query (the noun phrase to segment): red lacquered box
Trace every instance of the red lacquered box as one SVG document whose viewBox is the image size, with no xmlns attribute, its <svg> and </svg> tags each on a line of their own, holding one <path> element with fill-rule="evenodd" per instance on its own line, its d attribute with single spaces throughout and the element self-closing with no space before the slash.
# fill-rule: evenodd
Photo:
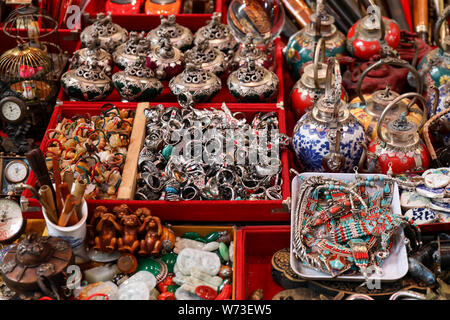
<svg viewBox="0 0 450 320">
<path fill-rule="evenodd" d="M 133 209 L 144 207 L 150 208 L 155 215 L 164 215 L 165 219 L 171 221 L 214 221 L 227 222 L 250 221 L 289 221 L 291 215 L 284 208 L 283 201 L 290 197 L 290 188 L 288 158 L 287 152 L 281 153 L 283 186 L 282 190 L 283 200 L 247 200 L 225 201 L 180 201 L 172 202 L 159 200 L 155 201 L 121 200 L 87 200 L 88 206 L 91 211 L 98 205 L 103 205 L 109 208 L 125 203 Z M 88 113 L 92 115 L 99 114 L 102 103 L 92 104 L 88 106 L 81 102 L 71 102 L 56 106 L 48 127 L 47 131 L 56 127 L 58 116 L 71 117 L 75 115 Z M 280 128 L 280 133 L 286 133 L 284 110 L 275 108 L 270 104 L 249 104 L 244 107 L 240 104 L 227 104 L 228 108 L 233 112 L 241 111 L 249 119 L 257 112 L 277 112 Z M 114 103 L 120 109 L 133 109 L 137 108 L 137 103 Z M 25 191 L 24 196 L 29 199 L 29 206 L 40 207 L 39 203 L 31 197 L 29 192 Z M 43 213 L 39 212 L 24 212 L 24 216 L 28 218 L 41 218 Z M 215 107 L 220 110 L 221 104 L 198 104 L 198 109 Z M 26 184 L 36 186 L 36 178 L 32 172 Z M 40 147 L 43 152 L 48 140 L 46 134 Z M 164 107 L 177 106 L 179 104 L 164 103 Z M 150 103 L 151 106 L 158 103 Z"/>
<path fill-rule="evenodd" d="M 278 92 L 271 103 L 274 107 L 276 106 L 283 108 L 284 95 L 283 72 L 283 59 L 281 43 L 278 37 L 275 42 L 276 44 L 274 62 L 274 71 L 279 79 Z M 227 79 L 230 73 L 228 72 L 221 76 L 222 88 L 217 95 L 211 98 L 210 103 L 239 103 L 237 99 L 230 93 L 227 84 Z M 163 81 L 164 88 L 161 94 L 154 99 L 154 102 L 168 102 L 177 103 L 177 98 L 170 90 L 168 81 Z M 112 93 L 105 99 L 101 102 L 113 102 L 122 101 L 121 97 L 115 88 Z M 61 87 L 58 97 L 59 101 L 69 102 L 70 100 L 69 96 L 68 96 Z M 121 70 L 114 65 L 113 73 L 119 72 Z M 81 48 L 81 43 L 79 42 L 75 50 L 75 51 Z M 83 102 L 87 105 L 99 102 Z M 240 102 L 243 105 L 249 105 L 251 104 Z M 74 102 L 78 104 L 81 102 Z"/>
<path fill-rule="evenodd" d="M 247 226 L 237 231 L 236 256 L 236 300 L 247 300 L 249 296 L 257 289 L 263 289 L 263 300 L 271 300 L 273 296 L 284 289 L 272 279 L 271 264 L 272 256 L 278 251 L 285 248 L 289 248 L 290 244 L 290 226 L 287 225 L 283 226 Z"/>
</svg>

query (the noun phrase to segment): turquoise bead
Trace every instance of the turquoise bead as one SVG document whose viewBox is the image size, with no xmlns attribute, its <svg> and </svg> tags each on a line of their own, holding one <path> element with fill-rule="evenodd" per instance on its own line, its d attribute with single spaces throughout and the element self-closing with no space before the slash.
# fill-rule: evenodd
<svg viewBox="0 0 450 320">
<path fill-rule="evenodd" d="M 330 185 L 329 188 L 329 190 L 333 190 L 334 189 L 334 185 Z"/>
<path fill-rule="evenodd" d="M 331 200 L 332 198 L 332 196 L 330 195 L 326 195 L 326 200 Z"/>
<path fill-rule="evenodd" d="M 367 178 L 367 182 L 368 180 L 369 182 L 373 180 L 373 177 L 372 176 L 368 176 Z"/>
<path fill-rule="evenodd" d="M 380 181 L 384 181 L 384 177 L 382 176 L 380 176 L 379 179 Z"/>
<path fill-rule="evenodd" d="M 163 157 L 167 160 L 169 160 L 173 150 L 173 146 L 169 145 L 167 145 L 163 148 L 162 153 Z"/>
</svg>

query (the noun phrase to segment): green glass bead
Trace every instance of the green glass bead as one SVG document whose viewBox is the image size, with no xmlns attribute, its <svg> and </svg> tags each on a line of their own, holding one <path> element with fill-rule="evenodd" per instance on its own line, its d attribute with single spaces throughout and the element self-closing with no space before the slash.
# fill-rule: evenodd
<svg viewBox="0 0 450 320">
<path fill-rule="evenodd" d="M 159 274 L 161 270 L 161 266 L 159 262 L 154 259 L 150 258 L 143 258 L 138 260 L 138 266 L 136 271 L 147 271 L 152 273 L 155 277 Z"/>
<path fill-rule="evenodd" d="M 217 254 L 220 260 L 221 264 L 226 264 L 226 262 L 222 257 L 219 251 L 220 250 L 214 250 L 216 251 L 211 251 L 216 254 Z"/>
<path fill-rule="evenodd" d="M 192 239 L 190 240 L 196 240 L 198 238 L 202 238 L 201 235 L 196 232 L 188 232 L 184 234 L 183 233 L 182 238 Z"/>
<path fill-rule="evenodd" d="M 220 243 L 219 250 L 219 252 L 223 260 L 228 261 L 229 261 L 229 253 L 228 246 L 224 243 Z"/>
<path fill-rule="evenodd" d="M 166 160 L 168 161 L 170 158 L 173 150 L 173 146 L 169 145 L 166 145 L 163 149 L 161 153 L 165 159 Z"/>
<path fill-rule="evenodd" d="M 200 236 L 200 237 L 193 239 L 196 241 L 204 243 L 207 243 L 207 241 Z"/>
<path fill-rule="evenodd" d="M 204 238 L 204 239 L 207 243 L 215 241 L 220 237 L 220 233 L 216 231 L 217 232 L 212 232 L 207 234 Z"/>
<path fill-rule="evenodd" d="M 172 252 L 166 254 L 161 257 L 161 260 L 167 264 L 169 274 L 170 273 L 174 272 L 173 271 L 174 266 L 177 260 L 177 257 L 178 255 Z"/>
</svg>

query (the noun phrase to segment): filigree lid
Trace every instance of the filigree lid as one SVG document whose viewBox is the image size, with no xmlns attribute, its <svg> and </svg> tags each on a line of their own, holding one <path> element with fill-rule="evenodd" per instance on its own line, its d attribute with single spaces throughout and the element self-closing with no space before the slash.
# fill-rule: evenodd
<svg viewBox="0 0 450 320">
<path fill-rule="evenodd" d="M 146 66 L 146 55 L 142 53 L 141 53 L 137 59 L 134 64 L 127 66 L 125 70 L 124 71 L 127 76 L 142 78 L 154 78 L 155 76 L 153 70 L 152 70 Z"/>
<path fill-rule="evenodd" d="M 207 40 L 213 40 L 224 39 L 224 40 L 228 39 L 230 35 L 230 31 L 228 26 L 224 24 L 221 23 L 221 13 L 215 12 L 214 12 L 211 20 L 210 21 L 201 31 L 202 36 Z"/>
<path fill-rule="evenodd" d="M 129 38 L 125 44 L 124 51 L 125 54 L 130 55 L 137 55 L 138 53 L 137 48 L 138 50 L 138 46 L 144 47 L 146 50 L 150 49 L 150 43 L 149 41 L 145 39 L 145 32 L 137 33 L 139 32 L 132 31 L 130 34 Z"/>
<path fill-rule="evenodd" d="M 175 54 L 175 50 L 174 47 L 171 42 L 167 33 L 163 33 L 160 37 L 159 42 L 158 40 L 159 45 L 156 51 L 157 56 L 163 59 L 170 59 L 174 58 Z"/>
<path fill-rule="evenodd" d="M 417 127 L 415 123 L 411 122 L 409 122 L 406 117 L 408 115 L 404 112 L 405 113 L 402 113 L 398 119 L 393 121 L 389 123 L 388 128 L 389 128 L 389 132 L 394 133 L 399 133 L 401 134 L 409 132 L 415 132 Z"/>
<path fill-rule="evenodd" d="M 206 40 L 201 42 L 185 53 L 185 59 L 189 62 L 198 65 L 211 62 L 215 60 L 218 56 L 218 52 L 214 48 L 210 46 L 208 42 Z"/>
<path fill-rule="evenodd" d="M 191 63 L 187 64 L 185 70 L 182 72 L 181 77 L 183 83 L 187 85 L 199 85 L 208 83 L 208 82 L 213 76 L 213 74 L 202 69 L 198 66 Z"/>
<path fill-rule="evenodd" d="M 119 33 L 123 32 L 122 28 L 116 24 L 112 23 L 112 17 L 111 13 L 107 13 L 106 17 L 104 13 L 97 13 L 97 18 L 92 25 L 94 30 L 97 32 L 99 37 L 110 37 L 118 33 Z"/>
<path fill-rule="evenodd" d="M 88 57 L 85 62 L 81 63 L 75 70 L 74 76 L 88 81 L 102 81 L 104 80 L 109 82 L 110 80 L 108 76 L 107 76 L 105 72 L 108 72 L 111 67 L 107 66 L 102 70 L 99 66 L 98 60 L 92 57 Z"/>
<path fill-rule="evenodd" d="M 254 59 L 251 59 L 247 58 L 247 63 L 236 71 L 237 73 L 237 78 L 239 82 L 247 84 L 260 82 L 264 79 L 265 75 L 268 71 L 268 70 L 263 67 L 259 66 L 257 66 Z"/>
<path fill-rule="evenodd" d="M 329 15 L 326 10 L 322 0 L 318 0 L 316 6 L 316 11 L 310 17 L 310 22 L 306 30 L 308 34 L 316 36 L 320 36 L 325 37 L 329 36 L 334 33 L 337 29 L 334 25 L 335 20 L 333 16 Z"/>
</svg>

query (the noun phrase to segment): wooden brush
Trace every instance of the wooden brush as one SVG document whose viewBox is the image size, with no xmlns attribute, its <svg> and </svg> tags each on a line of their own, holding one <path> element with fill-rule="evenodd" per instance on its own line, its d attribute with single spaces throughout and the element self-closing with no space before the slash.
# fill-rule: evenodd
<svg viewBox="0 0 450 320">
<path fill-rule="evenodd" d="M 66 199 L 61 197 L 61 191 L 60 187 L 61 183 L 61 170 L 59 167 L 59 157 L 55 155 L 52 158 L 53 176 L 53 180 L 55 183 L 56 203 L 56 207 L 58 210 L 58 212 L 61 212 L 63 208 L 63 199 Z"/>
<path fill-rule="evenodd" d="M 44 155 L 40 149 L 38 148 L 32 150 L 25 154 L 30 166 L 36 177 L 38 181 L 40 186 L 47 185 L 50 189 L 54 200 L 56 203 L 56 193 L 54 187 L 53 189 L 52 181 L 49 174 L 46 164 Z"/>
</svg>

